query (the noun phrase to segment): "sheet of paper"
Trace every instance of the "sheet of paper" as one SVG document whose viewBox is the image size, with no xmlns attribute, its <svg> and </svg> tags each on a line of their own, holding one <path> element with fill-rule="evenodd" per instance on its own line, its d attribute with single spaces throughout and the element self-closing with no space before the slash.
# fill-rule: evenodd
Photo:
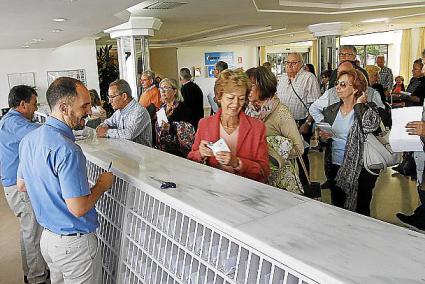
<svg viewBox="0 0 425 284">
<path fill-rule="evenodd" d="M 423 107 L 405 107 L 403 108 L 392 109 L 392 127 L 389 138 L 389 142 L 393 151 L 395 152 L 418 151 L 423 151 L 423 146 L 419 136 L 415 135 L 409 135 L 406 130 L 406 123 L 413 121 L 422 121 L 422 115 Z"/>
<path fill-rule="evenodd" d="M 166 115 L 165 110 L 164 108 L 160 108 L 159 111 L 158 110 L 156 114 L 157 116 L 158 125 L 161 126 L 163 122 L 168 123 L 168 119 Z"/>
<path fill-rule="evenodd" d="M 230 150 L 228 146 L 223 138 L 220 138 L 217 142 L 209 144 L 208 146 L 213 152 L 215 156 L 217 152 L 230 152 Z"/>
<path fill-rule="evenodd" d="M 322 122 L 317 122 L 316 124 L 319 129 L 325 132 L 331 133 L 333 136 L 337 136 L 333 129 L 332 130 L 332 126 L 328 123 Z"/>
</svg>

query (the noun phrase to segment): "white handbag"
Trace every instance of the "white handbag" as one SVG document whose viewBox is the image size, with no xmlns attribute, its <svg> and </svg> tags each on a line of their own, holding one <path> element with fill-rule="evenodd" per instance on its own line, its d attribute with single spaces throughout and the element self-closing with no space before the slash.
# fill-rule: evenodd
<svg viewBox="0 0 425 284">
<path fill-rule="evenodd" d="M 377 174 L 370 170 L 386 170 L 386 168 L 399 164 L 401 161 L 401 157 L 399 153 L 393 152 L 389 143 L 388 140 L 389 133 L 386 133 L 385 135 L 377 137 L 372 133 L 368 133 L 365 140 L 364 145 L 363 157 L 365 169 L 370 173 L 374 175 L 379 175 L 379 173 Z"/>
</svg>

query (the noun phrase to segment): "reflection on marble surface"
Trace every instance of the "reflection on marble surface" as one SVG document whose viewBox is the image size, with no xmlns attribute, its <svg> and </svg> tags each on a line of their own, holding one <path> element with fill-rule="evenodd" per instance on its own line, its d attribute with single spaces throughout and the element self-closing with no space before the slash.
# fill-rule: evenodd
<svg viewBox="0 0 425 284">
<path fill-rule="evenodd" d="M 425 235 L 417 233 L 293 194 L 213 168 L 199 164 L 125 140 L 92 138 L 79 142 L 88 159 L 105 168 L 113 161 L 113 172 L 160 200 L 188 215 L 237 239 L 251 247 L 321 283 L 425 283 Z M 150 176 L 166 181 L 174 181 L 177 185 L 176 189 L 159 190 L 159 182 L 152 180 Z"/>
</svg>

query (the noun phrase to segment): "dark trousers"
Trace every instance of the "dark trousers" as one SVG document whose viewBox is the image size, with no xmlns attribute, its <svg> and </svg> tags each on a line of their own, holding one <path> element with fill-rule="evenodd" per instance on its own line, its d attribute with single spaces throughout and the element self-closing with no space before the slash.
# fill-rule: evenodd
<svg viewBox="0 0 425 284">
<path fill-rule="evenodd" d="M 300 170 L 299 171 L 299 177 L 302 185 L 304 185 L 308 184 L 308 182 L 305 174 L 302 168 L 300 161 L 297 159 L 298 166 Z M 310 172 L 310 165 L 308 156 L 309 150 L 309 148 L 305 148 L 303 153 L 302 158 L 306 167 L 307 171 Z M 313 126 L 311 125 L 307 134 L 302 134 L 304 140 L 308 143 L 310 143 L 310 140 L 313 134 Z M 303 124 L 305 123 L 306 119 L 301 119 L 303 120 L 296 120 L 297 126 L 299 127 Z"/>
<path fill-rule="evenodd" d="M 370 174 L 367 170 L 363 168 L 358 179 L 358 186 L 357 207 L 355 212 L 363 215 L 370 216 L 370 204 L 372 199 L 373 189 L 377 180 L 378 176 Z M 329 175 L 330 185 L 332 204 L 338 207 L 344 208 L 344 204 L 346 200 L 346 194 L 341 188 L 337 187 L 335 179 L 338 172 L 340 166 L 331 163 L 329 170 Z"/>
</svg>

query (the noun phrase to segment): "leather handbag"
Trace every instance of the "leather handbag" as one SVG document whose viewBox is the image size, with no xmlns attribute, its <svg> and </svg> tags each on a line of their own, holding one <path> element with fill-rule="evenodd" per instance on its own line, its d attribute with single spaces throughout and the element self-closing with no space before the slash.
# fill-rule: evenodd
<svg viewBox="0 0 425 284">
<path fill-rule="evenodd" d="M 361 132 L 366 135 L 364 143 L 363 158 L 365 168 L 370 174 L 375 175 L 380 175 L 371 170 L 383 170 L 385 171 L 387 167 L 391 167 L 400 163 L 400 154 L 393 152 L 389 143 L 389 133 L 382 132 L 386 135 L 383 135 L 377 137 L 372 133 L 364 133 L 362 122 L 361 118 L 356 114 Z"/>
<path fill-rule="evenodd" d="M 364 145 L 364 151 L 363 155 L 364 165 L 365 169 L 370 173 L 374 175 L 380 175 L 371 171 L 372 170 L 386 170 L 386 168 L 399 164 L 400 161 L 399 154 L 393 152 L 387 140 L 383 139 L 378 139 L 373 133 L 368 133 L 365 140 Z"/>
</svg>

